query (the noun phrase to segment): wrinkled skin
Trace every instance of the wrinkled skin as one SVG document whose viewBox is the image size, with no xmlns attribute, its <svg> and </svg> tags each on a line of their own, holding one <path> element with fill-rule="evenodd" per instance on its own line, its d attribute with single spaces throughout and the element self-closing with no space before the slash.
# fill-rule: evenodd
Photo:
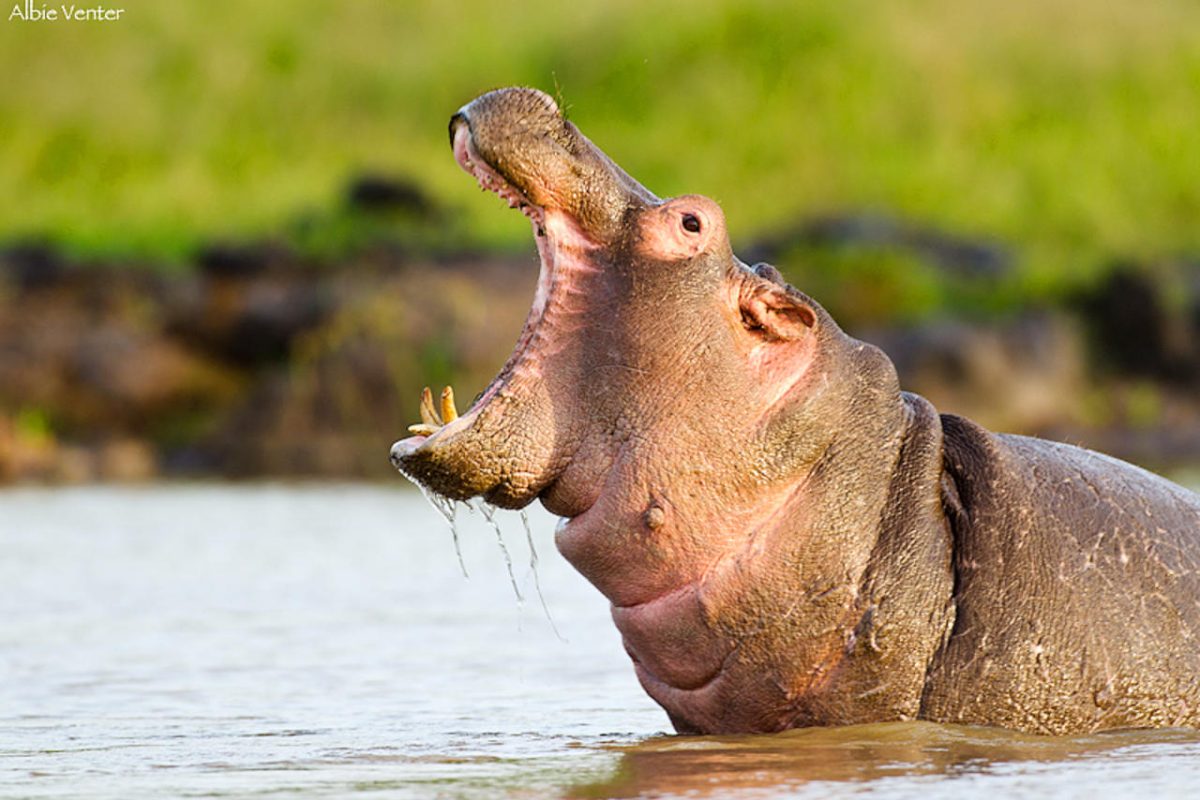
<svg viewBox="0 0 1200 800">
<path fill-rule="evenodd" d="M 399 469 L 432 490 L 457 500 L 478 496 L 513 509 L 537 500 L 568 520 L 556 536 L 559 549 L 607 598 L 640 682 L 681 732 L 741 732 L 916 718 L 1058 734 L 1135 726 L 1200 726 L 1200 497 L 1135 467 L 1075 447 L 987 432 L 899 389 L 893 365 L 878 349 L 846 336 L 816 302 L 788 286 L 769 265 L 747 266 L 733 256 L 720 207 L 699 195 L 661 201 L 618 168 L 561 115 L 551 98 L 532 89 L 507 89 L 481 96 L 453 117 L 450 132 L 456 158 L 464 168 L 530 216 L 543 266 L 534 305 L 510 362 L 465 415 L 432 434 L 397 441 L 391 456 Z"/>
</svg>

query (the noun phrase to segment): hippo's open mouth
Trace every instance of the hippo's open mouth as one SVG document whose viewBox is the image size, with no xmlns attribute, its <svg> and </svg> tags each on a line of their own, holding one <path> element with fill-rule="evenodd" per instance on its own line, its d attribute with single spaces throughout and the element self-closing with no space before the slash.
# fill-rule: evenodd
<svg viewBox="0 0 1200 800">
<path fill-rule="evenodd" d="M 521 333 L 510 357 L 497 375 L 472 405 L 472 411 L 485 405 L 505 383 L 533 338 L 544 312 L 550 287 L 553 283 L 556 247 L 545 229 L 546 212 L 543 207 L 535 203 L 479 154 L 473 143 L 469 125 L 459 122 L 460 115 L 452 119 L 450 133 L 454 156 L 461 168 L 476 179 L 481 189 L 490 191 L 508 203 L 509 208 L 517 208 L 530 220 L 538 250 L 540 269 L 534 301 Z M 431 437 L 443 433 L 444 427 L 432 433 L 416 435 L 397 443 L 396 448 L 405 445 L 407 452 L 413 452 Z M 393 462 L 397 462 L 399 451 L 393 448 Z"/>
<path fill-rule="evenodd" d="M 475 147 L 469 126 L 457 115 L 451 122 L 451 140 L 455 159 L 462 169 L 475 178 L 481 188 L 492 192 L 507 202 L 509 208 L 518 208 L 530 221 L 537 246 L 540 265 L 534 300 L 517 342 L 512 353 L 501 370 L 473 404 L 476 408 L 488 402 L 506 382 L 528 347 L 542 321 L 550 292 L 556 277 L 557 236 L 549 234 L 546 228 L 546 209 L 537 204 L 481 156 Z"/>
<path fill-rule="evenodd" d="M 511 356 L 494 379 L 460 418 L 449 399 L 442 415 L 422 412 L 424 423 L 410 428 L 415 435 L 393 444 L 391 461 L 404 474 L 437 493 L 459 501 L 478 496 L 503 507 L 523 507 L 552 486 L 578 447 L 569 430 L 572 418 L 557 407 L 568 393 L 555 385 L 564 385 L 580 360 L 566 354 L 596 320 L 588 312 L 594 298 L 603 296 L 604 252 L 628 209 L 658 200 L 612 163 L 566 120 L 551 99 L 533 91 L 494 97 L 484 95 L 451 118 L 450 137 L 456 162 L 484 188 L 492 192 L 530 219 L 541 263 L 533 304 Z M 557 504 L 567 517 L 585 508 L 573 500 Z"/>
<path fill-rule="evenodd" d="M 474 402 L 461 423 L 453 424 L 459 418 L 438 420 L 444 425 L 435 431 L 415 435 L 397 442 L 392 451 L 392 462 L 403 471 L 401 457 L 414 453 L 431 439 L 441 436 L 452 436 L 456 430 L 469 426 L 471 420 L 500 390 L 508 381 L 534 337 L 543 318 L 551 288 L 555 284 L 556 240 L 546 229 L 546 209 L 535 203 L 497 169 L 488 163 L 475 147 L 469 125 L 461 121 L 461 114 L 452 119 L 450 134 L 455 159 L 461 168 L 476 179 L 481 189 L 490 191 L 508 203 L 509 208 L 517 208 L 529 219 L 535 236 L 540 264 L 539 275 L 533 303 L 514 349 L 501 370 Z"/>
</svg>

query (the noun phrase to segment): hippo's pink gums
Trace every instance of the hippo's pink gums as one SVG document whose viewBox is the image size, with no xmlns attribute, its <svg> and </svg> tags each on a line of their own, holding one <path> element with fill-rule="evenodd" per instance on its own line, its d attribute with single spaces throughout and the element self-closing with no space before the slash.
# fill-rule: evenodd
<svg viewBox="0 0 1200 800">
<path fill-rule="evenodd" d="M 561 552 L 611 600 L 613 617 L 642 684 L 682 732 L 729 732 L 917 718 L 1059 733 L 1134 726 L 1200 726 L 1200 497 L 1157 477 L 1096 453 L 1033 439 L 991 434 L 958 417 L 938 415 L 926 400 L 900 391 L 892 364 L 878 349 L 846 336 L 820 306 L 785 283 L 769 265 L 745 266 L 732 254 L 720 207 L 699 195 L 661 201 L 620 169 L 563 118 L 552 99 L 532 89 L 507 89 L 483 95 L 453 117 L 449 132 L 461 166 L 530 217 L 542 263 L 533 308 L 509 362 L 467 413 L 434 432 L 398 441 L 391 456 L 398 467 L 431 490 L 457 500 L 478 496 L 513 509 L 537 500 L 569 520 L 556 539 Z"/>
</svg>

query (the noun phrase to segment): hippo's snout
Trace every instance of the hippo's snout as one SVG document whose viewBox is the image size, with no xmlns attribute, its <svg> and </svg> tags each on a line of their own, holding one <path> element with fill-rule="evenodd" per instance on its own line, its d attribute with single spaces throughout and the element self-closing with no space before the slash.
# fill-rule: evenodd
<svg viewBox="0 0 1200 800">
<path fill-rule="evenodd" d="M 531 88 L 517 87 L 488 92 L 459 109 L 450 119 L 449 128 L 450 141 L 453 145 L 458 126 L 470 124 L 471 120 L 478 120 L 481 127 L 500 127 L 511 134 L 515 122 L 536 134 L 549 132 L 562 125 L 563 119 L 557 104 L 550 96 L 539 90 Z"/>
<path fill-rule="evenodd" d="M 557 103 L 543 92 L 527 88 L 508 88 L 487 93 L 461 108 L 450 119 L 448 132 L 456 160 L 483 185 L 534 218 L 546 211 L 562 211 L 596 242 L 610 242 L 620 238 L 628 210 L 657 204 L 660 200 L 620 168 L 563 117 Z"/>
</svg>

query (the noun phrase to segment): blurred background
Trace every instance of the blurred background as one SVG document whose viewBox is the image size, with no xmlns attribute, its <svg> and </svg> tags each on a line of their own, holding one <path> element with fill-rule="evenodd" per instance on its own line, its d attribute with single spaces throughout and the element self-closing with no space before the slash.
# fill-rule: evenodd
<svg viewBox="0 0 1200 800">
<path fill-rule="evenodd" d="M 420 387 L 452 383 L 464 401 L 482 389 L 509 352 L 532 297 L 537 263 L 527 223 L 457 169 L 446 141 L 452 111 L 487 89 L 523 83 L 552 92 L 589 137 L 659 196 L 701 192 L 722 202 L 741 258 L 770 261 L 826 306 L 851 334 L 881 345 L 897 363 L 905 386 L 993 428 L 1063 438 L 1169 471 L 1200 462 L 1200 8 L 1188 0 L 1129 3 L 1013 0 L 795 3 L 755 1 L 515 3 L 125 0 L 121 19 L 109 22 L 0 22 L 0 422 L 0 481 L 79 482 L 178 476 L 389 478 L 388 448 L 415 417 Z"/>
</svg>

